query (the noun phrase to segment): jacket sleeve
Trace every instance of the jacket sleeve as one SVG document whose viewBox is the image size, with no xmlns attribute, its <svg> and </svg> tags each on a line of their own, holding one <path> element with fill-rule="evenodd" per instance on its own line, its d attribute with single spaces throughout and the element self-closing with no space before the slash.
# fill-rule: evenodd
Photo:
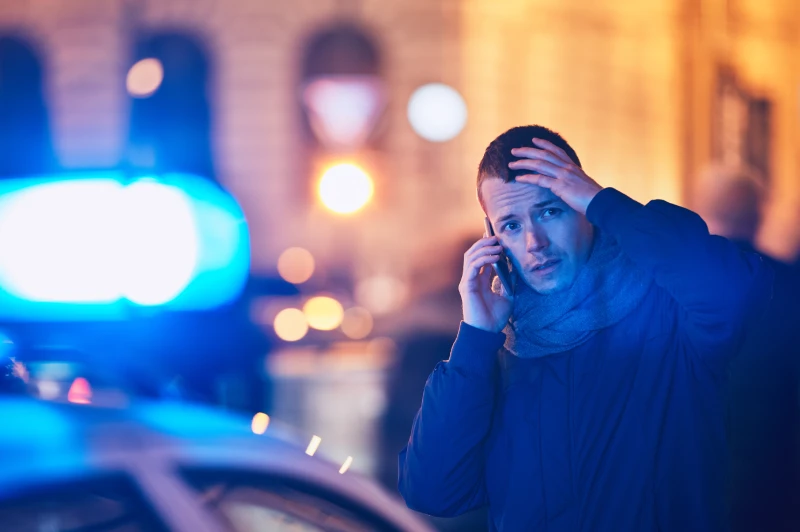
<svg viewBox="0 0 800 532">
<path fill-rule="evenodd" d="M 409 443 L 399 456 L 399 490 L 409 507 L 419 512 L 442 517 L 452 517 L 487 504 L 484 482 L 484 441 L 490 429 L 495 399 L 497 362 L 497 353 L 504 341 L 506 335 L 479 330 L 462 322 L 449 359 L 438 364 L 429 378 L 424 390 L 421 408 L 415 418 Z"/>
<path fill-rule="evenodd" d="M 626 255 L 655 280 L 656 284 L 665 289 L 677 303 L 680 309 L 680 332 L 695 351 L 710 362 L 725 362 L 736 352 L 745 323 L 754 307 L 763 307 L 763 302 L 771 296 L 772 282 L 772 270 L 759 255 L 747 252 L 723 237 L 710 235 L 704 221 L 694 212 L 661 200 L 651 201 L 645 206 L 612 188 L 606 188 L 597 194 L 587 209 L 587 218 L 597 227 L 615 237 Z"/>
</svg>

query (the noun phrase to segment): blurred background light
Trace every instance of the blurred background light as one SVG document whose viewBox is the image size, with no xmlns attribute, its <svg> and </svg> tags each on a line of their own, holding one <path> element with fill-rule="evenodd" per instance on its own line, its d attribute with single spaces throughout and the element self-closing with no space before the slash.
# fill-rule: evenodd
<svg viewBox="0 0 800 532">
<path fill-rule="evenodd" d="M 277 265 L 278 271 L 282 278 L 287 281 L 294 284 L 301 284 L 309 280 L 313 274 L 315 269 L 315 263 L 314 258 L 310 252 L 304 248 L 294 247 L 286 250 L 280 255 Z"/>
<path fill-rule="evenodd" d="M 345 461 L 341 467 L 339 471 L 340 474 L 343 474 L 349 469 L 353 462 L 353 460 L 352 456 L 348 456 Z"/>
<path fill-rule="evenodd" d="M 455 138 L 465 127 L 467 119 L 467 106 L 461 95 L 452 87 L 439 83 L 432 83 L 419 87 L 410 97 L 408 105 L 408 119 L 414 131 L 424 139 L 434 142 L 443 142 Z"/>
<path fill-rule="evenodd" d="M 398 346 L 396 342 L 390 338 L 386 337 L 379 337 L 373 339 L 368 342 L 367 351 L 374 354 L 385 355 L 391 355 L 397 352 Z"/>
<path fill-rule="evenodd" d="M 0 330 L 0 358 L 3 358 L 12 356 L 15 346 L 14 342 L 7 334 Z"/>
<path fill-rule="evenodd" d="M 16 297 L 30 301 L 79 303 L 86 302 L 106 303 L 115 301 L 122 296 L 118 280 L 119 252 L 118 229 L 115 222 L 120 211 L 121 184 L 113 180 L 76 181 L 52 182 L 22 188 L 0 197 L 0 273 L 0 284 Z"/>
<path fill-rule="evenodd" d="M 347 163 L 341 163 L 332 166 L 324 172 L 319 184 L 319 195 L 322 202 L 329 210 L 341 214 L 351 214 L 364 207 L 372 197 L 374 190 L 372 179 L 364 170 L 355 164 Z"/>
<path fill-rule="evenodd" d="M 156 92 L 163 81 L 164 73 L 162 64 L 158 59 L 152 58 L 145 58 L 135 63 L 128 72 L 126 82 L 127 91 L 132 96 L 136 98 L 145 98 L 150 96 Z"/>
<path fill-rule="evenodd" d="M 175 174 L 129 181 L 119 174 L 105 173 L 90 177 L 57 176 L 39 179 L 7 180 L 0 184 L 0 293 L 0 315 L 21 319 L 81 319 L 89 314 L 95 317 L 120 315 L 118 303 L 125 300 L 144 306 L 163 305 L 182 310 L 196 310 L 212 308 L 233 300 L 241 291 L 249 275 L 249 235 L 243 213 L 234 199 L 217 185 L 196 176 Z"/>
<path fill-rule="evenodd" d="M 341 328 L 344 334 L 351 339 L 357 340 L 365 338 L 372 332 L 373 326 L 373 319 L 371 314 L 367 309 L 360 307 L 353 307 L 344 312 Z"/>
<path fill-rule="evenodd" d="M 264 434 L 268 427 L 270 419 L 268 415 L 262 412 L 257 412 L 253 417 L 251 424 L 251 428 L 252 432 L 259 435 Z"/>
<path fill-rule="evenodd" d="M 274 320 L 273 325 L 276 335 L 282 340 L 291 342 L 300 340 L 307 334 L 309 326 L 305 314 L 301 310 L 294 308 L 289 308 L 281 311 L 277 314 Z"/>
<path fill-rule="evenodd" d="M 45 400 L 52 400 L 58 397 L 61 393 L 61 388 L 58 381 L 46 379 L 37 381 L 36 385 L 39 397 Z"/>
<path fill-rule="evenodd" d="M 245 215 L 234 197 L 212 181 L 188 174 L 167 174 L 161 178 L 163 182 L 182 190 L 190 199 L 199 245 L 193 280 L 177 298 L 169 303 L 169 307 L 184 310 L 196 310 L 209 309 L 234 300 L 242 291 L 250 275 L 250 235 Z"/>
<path fill-rule="evenodd" d="M 318 296 L 308 300 L 303 307 L 303 311 L 308 321 L 309 326 L 315 329 L 328 331 L 335 329 L 342 323 L 344 313 L 342 305 L 336 300 L 330 297 L 322 296 Z"/>
<path fill-rule="evenodd" d="M 406 300 L 408 293 L 408 287 L 403 281 L 394 277 L 386 275 L 377 275 L 365 279 L 359 282 L 356 287 L 355 296 L 360 305 L 366 308 L 375 314 L 385 314 L 393 311 L 399 309 Z"/>
<path fill-rule="evenodd" d="M 22 361 L 16 360 L 12 358 L 11 373 L 14 377 L 19 378 L 23 382 L 27 384 L 30 380 L 30 374 L 27 367 Z"/>
<path fill-rule="evenodd" d="M 310 456 L 314 456 L 322 440 L 319 436 L 313 434 L 311 441 L 310 441 L 306 451 L 306 454 Z"/>
<path fill-rule="evenodd" d="M 329 75 L 308 81 L 302 92 L 302 99 L 308 111 L 311 127 L 319 140 L 330 147 L 353 148 L 363 144 L 371 132 L 385 104 L 385 97 L 382 83 L 377 76 L 365 75 Z"/>
<path fill-rule="evenodd" d="M 180 189 L 143 179 L 126 187 L 120 211 L 122 226 L 119 236 L 126 247 L 121 252 L 117 269 L 121 275 L 124 297 L 138 305 L 159 305 L 171 301 L 183 291 L 192 279 L 197 262 L 198 252 L 198 236 L 189 198 Z"/>
<path fill-rule="evenodd" d="M 92 392 L 91 387 L 88 381 L 82 377 L 77 377 L 72 383 L 69 389 L 67 397 L 69 402 L 77 404 L 91 404 Z"/>
</svg>

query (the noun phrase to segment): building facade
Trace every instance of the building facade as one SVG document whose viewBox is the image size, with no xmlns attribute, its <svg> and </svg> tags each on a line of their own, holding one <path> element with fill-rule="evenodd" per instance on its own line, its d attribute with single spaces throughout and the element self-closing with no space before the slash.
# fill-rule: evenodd
<svg viewBox="0 0 800 532">
<path fill-rule="evenodd" d="M 45 74 L 45 92 L 58 164 L 68 170 L 114 167 L 126 158 L 131 102 L 125 90 L 125 76 L 135 57 L 135 44 L 142 35 L 176 32 L 197 38 L 208 55 L 212 153 L 218 180 L 238 198 L 251 224 L 253 270 L 273 273 L 279 253 L 292 245 L 309 248 L 322 268 L 351 272 L 356 278 L 381 273 L 408 279 L 416 268 L 456 240 L 481 231 L 481 216 L 473 187 L 476 165 L 488 141 L 508 127 L 535 122 L 559 130 L 577 150 L 588 173 L 605 185 L 617 187 L 640 200 L 661 198 L 692 206 L 692 185 L 706 166 L 735 152 L 765 168 L 770 191 L 769 210 L 760 238 L 763 249 L 780 257 L 792 258 L 798 249 L 800 105 L 799 12 L 792 0 L 659 0 L 651 2 L 524 0 L 405 0 L 399 3 L 374 0 L 296 0 L 290 3 L 249 0 L 27 0 L 0 4 L 0 33 L 22 36 L 40 53 Z M 342 23 L 361 29 L 378 51 L 387 102 L 370 145 L 348 154 L 309 148 L 300 95 L 303 59 L 315 34 Z M 408 98 L 419 85 L 439 81 L 457 88 L 466 100 L 470 117 L 464 131 L 452 141 L 431 144 L 414 133 L 405 115 Z M 372 203 L 352 217 L 335 216 L 321 207 L 313 191 L 321 167 L 340 158 L 356 160 L 371 172 L 376 190 Z M 725 103 L 724 83 L 732 83 L 755 110 L 746 115 Z M 754 130 L 762 145 L 752 149 Z"/>
</svg>

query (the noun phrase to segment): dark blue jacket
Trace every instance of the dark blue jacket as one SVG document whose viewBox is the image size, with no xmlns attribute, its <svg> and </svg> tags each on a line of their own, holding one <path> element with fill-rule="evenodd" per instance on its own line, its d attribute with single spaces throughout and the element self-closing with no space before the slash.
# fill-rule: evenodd
<svg viewBox="0 0 800 532">
<path fill-rule="evenodd" d="M 770 292 L 771 271 L 756 254 L 747 254 L 722 237 L 710 236 L 703 220 L 692 212 L 660 200 L 642 205 L 612 188 L 602 190 L 589 205 L 587 217 L 596 226 L 615 237 L 626 254 L 653 277 L 655 284 L 637 309 L 619 323 L 602 331 L 574 350 L 543 358 L 523 360 L 504 353 L 504 334 L 485 332 L 462 323 L 449 360 L 439 363 L 428 380 L 408 446 L 399 456 L 399 489 L 411 509 L 438 516 L 452 516 L 488 504 L 491 530 L 714 531 L 727 529 L 727 457 L 725 436 L 726 380 L 728 362 L 741 341 L 743 326 L 757 291 Z"/>
</svg>

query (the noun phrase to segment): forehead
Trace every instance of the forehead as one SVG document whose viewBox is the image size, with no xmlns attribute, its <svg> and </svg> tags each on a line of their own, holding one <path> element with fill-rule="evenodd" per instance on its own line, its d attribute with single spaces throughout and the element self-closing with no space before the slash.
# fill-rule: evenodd
<svg viewBox="0 0 800 532">
<path fill-rule="evenodd" d="M 486 213 L 492 220 L 507 214 L 527 212 L 535 204 L 552 200 L 558 197 L 548 189 L 530 184 L 513 181 L 507 183 L 499 178 L 488 178 L 481 183 L 481 192 Z"/>
</svg>

